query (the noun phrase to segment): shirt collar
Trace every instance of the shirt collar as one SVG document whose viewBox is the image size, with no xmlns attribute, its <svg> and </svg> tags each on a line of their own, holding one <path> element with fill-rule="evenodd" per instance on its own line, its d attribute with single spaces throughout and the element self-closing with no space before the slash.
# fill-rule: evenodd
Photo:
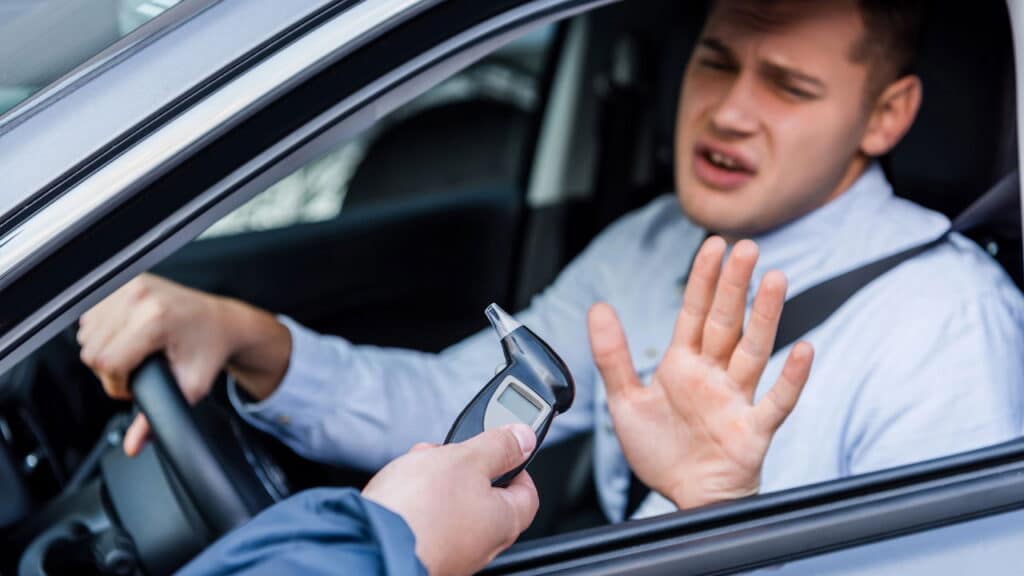
<svg viewBox="0 0 1024 576">
<path fill-rule="evenodd" d="M 883 209 L 886 202 L 893 197 L 893 190 L 878 162 L 873 162 L 857 180 L 844 192 L 828 203 L 795 220 L 768 232 L 751 238 L 759 245 L 759 258 L 753 274 L 750 295 L 752 297 L 764 273 L 773 269 L 783 270 L 789 280 L 789 296 L 834 275 L 837 262 L 831 257 L 844 242 L 848 242 L 850 233 L 864 233 L 863 224 L 872 212 Z"/>
</svg>

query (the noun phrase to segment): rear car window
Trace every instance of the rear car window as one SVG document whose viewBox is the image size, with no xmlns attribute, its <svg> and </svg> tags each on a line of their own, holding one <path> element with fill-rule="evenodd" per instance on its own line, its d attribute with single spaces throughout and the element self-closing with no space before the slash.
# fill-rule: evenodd
<svg viewBox="0 0 1024 576">
<path fill-rule="evenodd" d="M 554 24 L 536 30 L 512 42 L 381 119 L 372 128 L 289 175 L 209 228 L 200 238 L 220 237 L 330 220 L 340 215 L 344 206 L 394 204 L 429 194 L 514 181 L 519 175 L 529 120 L 540 110 L 543 69 L 556 33 Z M 461 157 L 462 161 L 439 163 L 425 151 L 433 149 L 449 159 Z M 469 131 L 461 139 L 452 125 L 464 126 Z M 463 149 L 451 142 L 474 143 Z M 483 130 L 479 126 L 490 126 L 494 130 Z M 443 132 L 445 141 L 436 140 Z"/>
</svg>

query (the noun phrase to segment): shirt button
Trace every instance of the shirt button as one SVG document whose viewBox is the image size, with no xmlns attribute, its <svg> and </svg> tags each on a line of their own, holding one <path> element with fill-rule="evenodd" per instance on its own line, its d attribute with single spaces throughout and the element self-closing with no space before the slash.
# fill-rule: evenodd
<svg viewBox="0 0 1024 576">
<path fill-rule="evenodd" d="M 277 422 L 282 425 L 288 425 L 290 422 L 290 416 L 286 415 L 287 414 L 282 414 L 277 417 Z"/>
<path fill-rule="evenodd" d="M 646 356 L 650 359 L 656 359 L 658 356 L 658 349 L 654 348 L 648 348 L 646 351 Z"/>
</svg>

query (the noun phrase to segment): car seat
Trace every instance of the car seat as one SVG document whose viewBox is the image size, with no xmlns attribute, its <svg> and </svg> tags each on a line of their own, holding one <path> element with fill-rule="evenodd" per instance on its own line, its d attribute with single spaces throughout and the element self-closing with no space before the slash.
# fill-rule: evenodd
<svg viewBox="0 0 1024 576">
<path fill-rule="evenodd" d="M 385 203 L 412 197 L 434 195 L 477 188 L 496 188 L 521 190 L 520 177 L 523 164 L 524 141 L 530 122 L 530 114 L 510 103 L 480 98 L 466 101 L 452 102 L 428 108 L 391 124 L 373 138 L 349 183 L 345 203 L 346 207 Z"/>
</svg>

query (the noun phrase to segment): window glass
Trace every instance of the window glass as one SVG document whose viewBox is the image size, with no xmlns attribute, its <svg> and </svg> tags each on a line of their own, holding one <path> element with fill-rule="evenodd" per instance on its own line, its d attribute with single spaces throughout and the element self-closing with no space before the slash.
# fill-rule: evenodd
<svg viewBox="0 0 1024 576">
<path fill-rule="evenodd" d="M 207 238 L 328 220 L 338 215 L 346 204 L 377 204 L 439 191 L 452 191 L 467 186 L 501 179 L 516 179 L 521 166 L 523 145 L 529 120 L 539 108 L 540 79 L 546 54 L 554 35 L 554 26 L 548 26 L 521 37 L 415 99 L 375 124 L 372 128 L 286 177 L 209 228 L 202 237 Z M 410 183 L 403 180 L 402 167 L 390 165 L 382 158 L 393 157 L 407 167 L 427 160 L 425 154 L 430 147 L 428 140 L 434 140 L 434 146 L 450 146 L 451 159 L 458 153 L 476 153 L 469 162 L 453 162 L 428 173 L 428 179 Z M 494 124 L 497 129 L 490 134 L 475 134 L 476 150 L 459 150 L 460 133 L 470 134 L 476 121 Z"/>
<path fill-rule="evenodd" d="M 148 21 L 162 14 L 183 0 L 0 0 L 0 115 L 86 61 Z"/>
</svg>

